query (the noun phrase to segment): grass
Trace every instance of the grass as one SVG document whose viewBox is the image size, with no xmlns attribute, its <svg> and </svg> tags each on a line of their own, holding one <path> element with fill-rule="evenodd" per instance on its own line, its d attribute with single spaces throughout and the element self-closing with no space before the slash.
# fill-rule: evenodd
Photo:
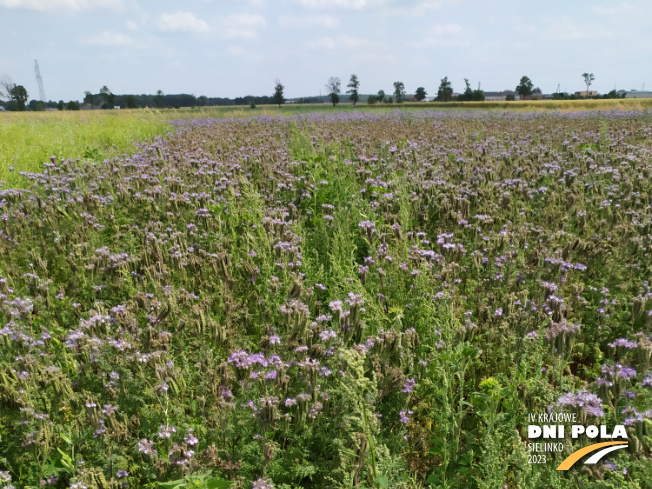
<svg viewBox="0 0 652 489">
<path fill-rule="evenodd" d="M 253 114 L 266 116 L 291 115 L 308 112 L 321 112 L 351 110 L 352 106 L 336 107 L 320 104 L 307 106 L 265 106 L 252 110 L 248 106 L 228 107 L 212 107 L 172 109 L 138 109 L 114 111 L 60 111 L 38 112 L 12 112 L 0 113 L 0 181 L 5 181 L 5 187 L 26 187 L 29 182 L 18 173 L 22 171 L 33 172 L 41 171 L 44 163 L 53 156 L 91 161 L 101 161 L 116 154 L 131 153 L 135 150 L 134 141 L 142 141 L 157 136 L 163 136 L 173 128 L 166 121 L 181 118 L 210 117 L 215 118 L 245 117 Z"/>
</svg>

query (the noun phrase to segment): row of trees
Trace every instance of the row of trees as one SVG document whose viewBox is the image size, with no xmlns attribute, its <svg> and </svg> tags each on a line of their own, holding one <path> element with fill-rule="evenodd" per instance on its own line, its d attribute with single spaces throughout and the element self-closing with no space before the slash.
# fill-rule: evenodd
<svg viewBox="0 0 652 489">
<path fill-rule="evenodd" d="M 234 99 L 202 96 L 198 97 L 188 94 L 165 95 L 160 89 L 153 95 L 115 95 L 105 84 L 96 95 L 87 90 L 84 94 L 83 104 L 96 108 L 113 108 L 117 106 L 127 108 L 150 107 L 185 107 L 223 105 L 249 105 L 254 108 L 257 104 L 276 104 L 280 106 L 286 102 L 284 95 L 284 85 L 277 79 L 275 83 L 274 95 L 270 96 L 254 96 L 238 97 Z M 80 104 L 75 101 L 44 102 L 33 100 L 27 104 L 28 94 L 24 86 L 15 84 L 6 76 L 0 83 L 0 98 L 5 98 L 10 101 L 4 105 L 10 110 L 43 110 L 47 108 L 56 108 L 60 110 L 80 110 Z M 367 96 L 367 103 L 400 103 L 407 100 L 404 82 L 393 82 L 394 92 L 390 95 L 385 94 L 384 90 L 379 90 L 376 94 Z M 529 98 L 542 91 L 526 76 L 522 76 L 514 91 L 522 98 Z M 329 99 L 334 107 L 339 103 L 342 89 L 340 77 L 330 77 L 325 85 Z M 453 100 L 454 89 L 448 77 L 444 77 L 440 82 L 435 100 L 445 102 Z M 464 79 L 466 87 L 463 93 L 457 96 L 458 101 L 485 101 L 485 95 L 481 89 L 473 90 L 468 79 Z M 358 75 L 352 74 L 347 85 L 348 100 L 356 105 L 360 99 Z M 427 93 L 424 87 L 418 87 L 411 99 L 420 102 L 426 99 Z M 595 78 L 594 73 L 583 73 L 582 77 L 586 86 L 586 97 Z M 554 93 L 553 99 L 574 99 L 575 95 L 564 93 Z M 298 103 L 312 103 L 320 101 L 315 96 L 303 99 L 299 99 Z M 614 90 L 601 98 L 620 98 L 622 95 Z M 507 95 L 507 100 L 515 100 L 515 95 Z"/>
</svg>

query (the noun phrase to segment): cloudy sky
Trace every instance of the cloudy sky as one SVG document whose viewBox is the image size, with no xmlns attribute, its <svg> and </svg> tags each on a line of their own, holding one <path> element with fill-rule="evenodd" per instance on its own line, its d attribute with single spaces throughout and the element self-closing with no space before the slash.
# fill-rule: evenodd
<svg viewBox="0 0 652 489">
<path fill-rule="evenodd" d="M 318 94 L 330 76 L 340 76 L 344 86 L 353 72 L 359 76 L 361 93 L 390 92 L 394 81 L 403 81 L 408 93 L 423 85 L 430 94 L 435 94 L 441 78 L 448 76 L 457 92 L 462 90 L 467 77 L 475 89 L 479 81 L 484 90 L 514 89 L 521 75 L 527 75 L 546 93 L 554 92 L 559 83 L 563 91 L 583 90 L 582 72 L 595 73 L 594 89 L 604 93 L 612 89 L 652 89 L 652 0 L 554 0 L 542 1 L 500 0 L 187 0 L 0 0 L 0 73 L 25 86 L 33 99 L 39 96 L 34 74 L 34 59 L 38 59 L 48 99 L 81 100 L 86 89 L 96 93 L 105 84 L 115 93 L 188 93 L 211 96 L 271 95 L 276 77 L 285 85 L 287 98 Z"/>
</svg>

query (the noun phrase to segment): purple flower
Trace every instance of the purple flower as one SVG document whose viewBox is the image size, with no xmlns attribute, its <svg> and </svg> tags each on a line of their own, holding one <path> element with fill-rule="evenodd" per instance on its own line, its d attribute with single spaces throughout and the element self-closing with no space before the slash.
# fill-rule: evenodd
<svg viewBox="0 0 652 489">
<path fill-rule="evenodd" d="M 272 489 L 275 487 L 274 486 L 271 480 L 267 479 L 259 478 L 258 480 L 254 481 L 252 488 L 253 489 Z"/>
<path fill-rule="evenodd" d="M 410 414 L 413 414 L 413 411 L 409 410 L 407 411 L 400 411 L 400 422 L 404 424 L 406 424 L 408 423 L 410 418 L 409 417 Z"/>
<path fill-rule="evenodd" d="M 636 370 L 630 367 L 620 366 L 616 372 L 616 377 L 619 377 L 627 380 L 632 378 L 636 376 Z"/>
<path fill-rule="evenodd" d="M 160 428 L 158 435 L 161 438 L 170 438 L 172 434 L 172 433 L 176 432 L 176 430 L 175 426 L 165 427 L 167 426 L 161 425 Z"/>
<path fill-rule="evenodd" d="M 578 407 L 584 410 L 586 413 L 596 417 L 604 417 L 605 413 L 602 409 L 603 405 L 602 400 L 595 394 L 584 391 L 579 391 L 575 394 L 569 392 L 560 397 L 558 401 L 558 406 L 567 406 Z"/>
<path fill-rule="evenodd" d="M 416 385 L 416 382 L 414 378 L 410 378 L 405 381 L 402 391 L 402 392 L 407 393 L 411 393 L 413 389 Z"/>
<path fill-rule="evenodd" d="M 337 333 L 335 331 L 331 330 L 326 330 L 321 332 L 319 336 L 322 341 L 327 341 L 331 339 L 335 339 L 337 337 Z"/>
<path fill-rule="evenodd" d="M 629 340 L 625 338 L 619 338 L 613 342 L 608 345 L 608 346 L 616 348 L 617 347 L 621 347 L 629 349 L 634 349 L 638 346 L 636 342 Z"/>
<path fill-rule="evenodd" d="M 128 471 L 126 470 L 121 470 L 117 472 L 116 475 L 117 478 L 123 478 L 128 476 Z"/>
<path fill-rule="evenodd" d="M 157 456 L 157 452 L 156 450 L 152 448 L 154 443 L 154 442 L 147 439 L 142 439 L 137 443 L 138 451 L 140 452 L 150 456 L 155 457 Z"/>
</svg>

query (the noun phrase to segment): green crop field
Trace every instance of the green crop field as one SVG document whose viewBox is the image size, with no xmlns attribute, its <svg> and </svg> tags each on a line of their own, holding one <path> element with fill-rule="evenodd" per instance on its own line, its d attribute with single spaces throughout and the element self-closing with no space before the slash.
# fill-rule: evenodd
<svg viewBox="0 0 652 489">
<path fill-rule="evenodd" d="M 508 112 L 488 103 L 485 110 L 444 110 L 423 104 L 418 108 L 300 106 L 0 114 L 0 327 L 0 482 L 16 488 L 73 489 L 168 488 L 297 489 L 301 488 L 642 489 L 652 487 L 652 116 L 642 101 L 592 105 L 592 101 L 551 106 L 523 104 Z M 591 444 L 617 440 L 623 445 L 594 464 L 584 457 L 567 470 L 556 470 L 571 454 Z M 532 427 L 564 425 L 565 435 L 534 439 Z M 571 436 L 573 425 L 589 432 L 594 425 L 600 434 Z"/>
</svg>

